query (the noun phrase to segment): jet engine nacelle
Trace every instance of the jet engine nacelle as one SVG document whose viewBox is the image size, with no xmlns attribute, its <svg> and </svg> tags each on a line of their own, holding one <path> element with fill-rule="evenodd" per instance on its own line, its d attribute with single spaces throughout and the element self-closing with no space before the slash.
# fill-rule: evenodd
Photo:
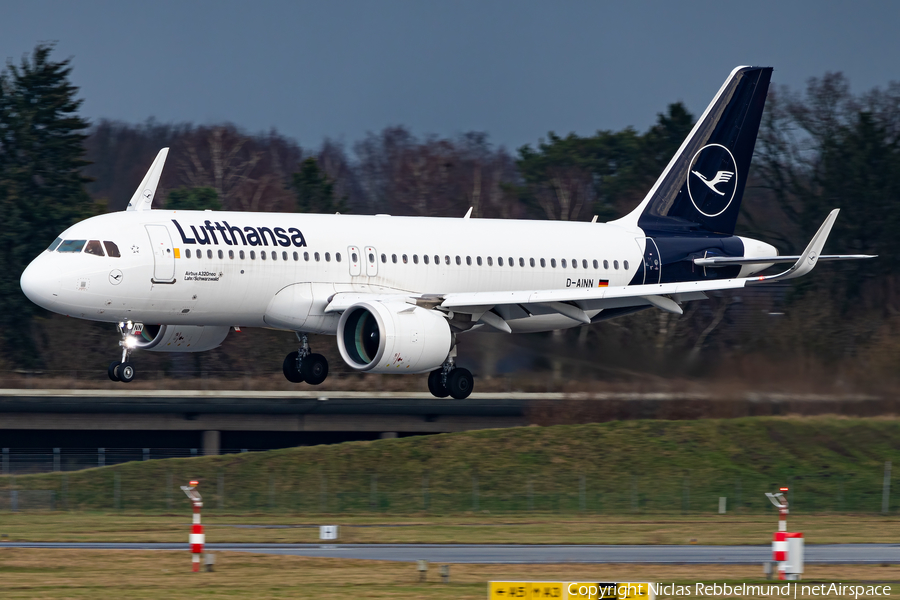
<svg viewBox="0 0 900 600">
<path fill-rule="evenodd" d="M 132 333 L 126 338 L 126 342 L 131 348 L 162 352 L 197 352 L 209 350 L 219 347 L 229 333 L 230 327 L 214 326 L 149 325 L 145 325 L 140 333 Z"/>
<path fill-rule="evenodd" d="M 451 346 L 451 332 L 446 318 L 439 312 L 401 302 L 384 303 L 364 301 L 354 305 L 343 312 L 337 328 L 337 342 L 343 360 L 354 370 L 378 373 L 420 373 L 429 371 L 441 366 L 447 357 Z"/>
</svg>

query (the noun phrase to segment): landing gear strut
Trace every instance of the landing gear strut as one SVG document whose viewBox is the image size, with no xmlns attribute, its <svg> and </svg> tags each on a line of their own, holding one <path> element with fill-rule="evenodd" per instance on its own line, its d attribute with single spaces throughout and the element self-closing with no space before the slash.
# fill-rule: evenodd
<svg viewBox="0 0 900 600">
<path fill-rule="evenodd" d="M 311 353 L 306 334 L 296 333 L 300 344 L 298 351 L 291 352 L 285 358 L 283 364 L 283 372 L 286 379 L 293 383 L 300 383 L 304 382 L 314 385 L 319 385 L 326 379 L 328 372 L 328 363 L 326 358 L 320 354 Z"/>
<path fill-rule="evenodd" d="M 455 346 L 442 366 L 442 367 L 429 373 L 428 380 L 429 391 L 436 397 L 443 398 L 450 396 L 456 399 L 466 399 L 471 393 L 474 386 L 474 379 L 470 371 L 464 368 L 455 367 Z"/>
<path fill-rule="evenodd" d="M 139 323 L 133 323 L 130 321 L 118 323 L 118 328 L 121 338 L 119 344 L 122 348 L 121 361 L 113 361 L 108 368 L 108 375 L 111 380 L 127 383 L 131 382 L 135 376 L 135 368 L 132 362 L 130 362 L 130 355 L 133 349 L 132 335 L 139 335 L 143 329 L 143 325 Z"/>
</svg>

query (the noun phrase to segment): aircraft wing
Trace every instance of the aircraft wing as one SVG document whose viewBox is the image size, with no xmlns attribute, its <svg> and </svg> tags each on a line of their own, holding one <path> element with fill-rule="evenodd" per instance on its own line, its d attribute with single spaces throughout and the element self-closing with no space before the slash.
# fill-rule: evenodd
<svg viewBox="0 0 900 600">
<path fill-rule="evenodd" d="M 633 307 L 652 306 L 668 312 L 682 314 L 681 303 L 706 298 L 705 292 L 742 288 L 746 286 L 795 278 L 807 274 L 822 258 L 821 251 L 839 212 L 836 208 L 828 216 L 802 254 L 792 257 L 795 261 L 786 271 L 773 275 L 726 279 L 590 288 L 571 288 L 548 290 L 534 290 L 467 292 L 423 295 L 413 293 L 389 295 L 346 293 L 334 294 L 325 312 L 342 311 L 362 300 L 375 301 L 394 300 L 471 315 L 473 321 L 479 321 L 502 331 L 512 331 L 502 315 L 504 306 L 517 306 L 527 314 L 555 312 L 586 324 L 593 320 L 586 312 Z M 867 255 L 828 257 L 833 259 L 872 258 Z"/>
</svg>

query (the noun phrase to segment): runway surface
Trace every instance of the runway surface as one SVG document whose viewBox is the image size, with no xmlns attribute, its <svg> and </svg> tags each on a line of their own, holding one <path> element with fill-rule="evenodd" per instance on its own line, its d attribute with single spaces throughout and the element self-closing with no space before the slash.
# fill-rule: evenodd
<svg viewBox="0 0 900 600">
<path fill-rule="evenodd" d="M 212 544 L 205 545 L 208 550 L 303 556 L 409 562 L 422 559 L 432 562 L 494 564 L 581 563 L 675 563 L 698 564 L 741 564 L 760 563 L 771 559 L 771 546 L 629 545 L 489 545 L 379 544 Z M 806 545 L 805 563 L 859 564 L 900 563 L 900 545 L 886 544 L 835 544 L 831 545 Z M 4 542 L 0 547 L 59 549 L 148 550 L 189 550 L 189 544 L 155 543 L 102 543 Z"/>
</svg>

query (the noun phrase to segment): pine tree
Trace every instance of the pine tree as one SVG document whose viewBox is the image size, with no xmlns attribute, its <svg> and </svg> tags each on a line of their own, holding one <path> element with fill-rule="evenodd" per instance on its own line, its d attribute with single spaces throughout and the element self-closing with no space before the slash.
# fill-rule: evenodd
<svg viewBox="0 0 900 600">
<path fill-rule="evenodd" d="M 197 187 L 189 188 L 181 187 L 173 190 L 168 194 L 165 205 L 165 208 L 169 210 L 222 210 L 222 205 L 215 190 L 209 187 Z"/>
<path fill-rule="evenodd" d="M 296 195 L 298 212 L 325 213 L 343 212 L 346 210 L 345 199 L 339 199 L 335 197 L 334 184 L 319 166 L 315 158 L 308 158 L 300 164 L 300 171 L 293 174 L 292 185 Z"/>
<path fill-rule="evenodd" d="M 81 170 L 88 164 L 83 158 L 83 144 L 88 123 L 76 114 L 82 100 L 75 99 L 78 89 L 69 82 L 70 61 L 50 61 L 51 45 L 40 45 L 17 66 L 11 63 L 0 73 L 0 224 L 0 262 L 4 267 L 0 272 L 0 342 L 11 361 L 22 366 L 37 366 L 39 360 L 32 334 L 32 319 L 39 309 L 26 298 L 19 287 L 19 277 L 26 266 L 55 239 L 57 235 L 73 223 L 90 215 L 94 207 L 85 187 L 87 180 Z"/>
</svg>

